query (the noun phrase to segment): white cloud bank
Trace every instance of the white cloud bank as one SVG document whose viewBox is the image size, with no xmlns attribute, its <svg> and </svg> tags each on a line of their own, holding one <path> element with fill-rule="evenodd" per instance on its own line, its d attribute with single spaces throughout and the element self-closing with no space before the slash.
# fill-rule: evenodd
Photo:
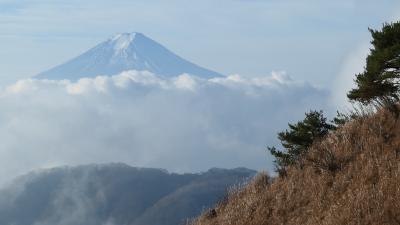
<svg viewBox="0 0 400 225">
<path fill-rule="evenodd" d="M 157 167 L 179 172 L 184 172 L 205 170 L 211 167 L 244 167 L 273 170 L 272 160 L 266 152 L 266 146 L 276 144 L 276 132 L 286 127 L 287 122 L 302 118 L 304 112 L 313 109 L 326 108 L 329 93 L 305 83 L 292 81 L 285 73 L 273 73 L 269 76 L 250 78 L 238 75 L 206 80 L 185 74 L 171 79 L 164 79 L 147 72 L 128 71 L 112 77 L 99 76 L 93 79 L 85 78 L 75 82 L 26 79 L 4 88 L 0 92 L 0 163 L 2 167 L 0 175 L 5 179 L 35 168 L 68 164 L 72 165 L 91 163 L 122 162 L 136 166 Z"/>
</svg>

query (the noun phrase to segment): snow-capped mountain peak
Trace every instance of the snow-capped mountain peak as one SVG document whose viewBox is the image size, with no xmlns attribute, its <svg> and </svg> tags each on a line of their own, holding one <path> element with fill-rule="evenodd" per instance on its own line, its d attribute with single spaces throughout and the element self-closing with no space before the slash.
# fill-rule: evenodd
<svg viewBox="0 0 400 225">
<path fill-rule="evenodd" d="M 79 56 L 63 64 L 37 75 L 38 79 L 52 79 L 56 80 L 63 79 L 76 80 L 85 77 L 94 77 L 100 75 L 114 75 L 129 70 L 148 71 L 157 75 L 165 77 L 174 77 L 185 73 L 195 75 L 204 78 L 220 77 L 222 75 L 213 71 L 198 66 L 178 56 L 160 44 L 141 33 L 134 32 L 132 33 L 123 33 L 115 35 Z"/>
<path fill-rule="evenodd" d="M 116 55 L 124 51 L 128 48 L 129 48 L 132 43 L 134 42 L 136 35 L 141 35 L 141 34 L 134 32 L 132 33 L 121 33 L 113 36 L 110 40 L 114 46 L 115 55 Z"/>
</svg>

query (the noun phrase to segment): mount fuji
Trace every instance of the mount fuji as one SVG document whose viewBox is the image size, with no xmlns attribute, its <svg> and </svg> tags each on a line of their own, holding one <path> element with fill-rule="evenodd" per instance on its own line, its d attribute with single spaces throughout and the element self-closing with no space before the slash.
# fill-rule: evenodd
<svg viewBox="0 0 400 225">
<path fill-rule="evenodd" d="M 160 44 L 140 33 L 124 33 L 116 35 L 106 41 L 101 43 L 79 56 L 67 62 L 39 74 L 34 78 L 42 79 L 59 80 L 63 79 L 76 80 L 85 77 L 94 77 L 100 75 L 115 75 L 127 70 L 148 71 L 163 77 L 174 77 L 185 73 L 204 78 L 220 77 L 222 75 L 216 72 L 203 68 L 184 59 L 175 54 Z"/>
</svg>

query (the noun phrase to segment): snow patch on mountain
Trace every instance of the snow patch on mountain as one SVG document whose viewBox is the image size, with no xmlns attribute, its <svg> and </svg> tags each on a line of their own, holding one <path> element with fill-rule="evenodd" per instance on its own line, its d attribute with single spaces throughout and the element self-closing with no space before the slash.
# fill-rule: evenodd
<svg viewBox="0 0 400 225">
<path fill-rule="evenodd" d="M 114 42 L 114 55 L 117 55 L 122 53 L 123 52 L 127 53 L 126 52 L 126 51 L 134 40 L 136 35 L 136 33 L 124 33 L 122 34 L 118 34 L 111 38 L 111 41 Z"/>
</svg>

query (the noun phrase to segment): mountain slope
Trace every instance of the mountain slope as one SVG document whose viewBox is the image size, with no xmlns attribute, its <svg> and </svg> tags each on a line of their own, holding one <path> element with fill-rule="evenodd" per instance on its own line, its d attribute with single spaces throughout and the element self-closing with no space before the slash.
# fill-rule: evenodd
<svg viewBox="0 0 400 225">
<path fill-rule="evenodd" d="M 209 207 L 222 197 L 228 187 L 253 175 L 255 171 L 247 170 L 223 170 L 216 174 L 213 170 L 200 174 L 174 174 L 158 169 L 135 168 L 122 164 L 110 164 L 108 165 L 93 165 L 74 167 L 57 168 L 28 174 L 18 179 L 11 185 L 0 191 L 0 224 L 9 225 L 67 225 L 74 224 L 97 225 L 108 225 L 112 224 L 125 225 L 144 225 L 159 224 L 159 218 L 169 218 L 164 224 L 178 224 L 188 218 L 200 213 L 203 208 Z M 204 188 L 201 200 L 195 197 L 199 188 L 197 183 L 202 183 Z M 184 210 L 178 207 L 180 202 L 184 202 L 189 207 Z M 187 195 L 179 195 L 181 189 L 188 190 Z M 157 215 L 155 217 L 145 215 Z"/>
<path fill-rule="evenodd" d="M 92 77 L 100 75 L 114 75 L 129 70 L 136 70 L 141 71 L 145 70 L 161 76 L 170 77 L 177 76 L 186 73 L 205 78 L 219 77 L 221 75 L 215 72 L 196 65 L 178 56 L 153 40 L 140 33 L 124 33 L 117 35 L 98 45 L 79 56 L 63 64 L 37 75 L 36 78 L 41 79 L 51 79 L 58 80 L 65 79 L 76 80 L 85 77 Z"/>
<path fill-rule="evenodd" d="M 200 177 L 189 184 L 181 187 L 172 193 L 161 199 L 138 218 L 130 225 L 140 225 L 144 224 L 149 225 L 173 225 L 182 224 L 187 221 L 177 220 L 177 216 L 180 218 L 190 219 L 199 215 L 199 205 L 204 206 L 201 210 L 206 209 L 210 206 L 210 202 L 217 202 L 223 198 L 224 194 L 233 184 L 232 180 L 238 180 L 237 177 L 248 177 L 249 170 L 245 169 L 222 170 L 220 169 L 211 169 Z"/>
<path fill-rule="evenodd" d="M 349 123 L 320 142 L 314 144 L 306 157 L 303 168 L 291 167 L 286 177 L 276 179 L 270 182 L 265 174 L 261 174 L 248 185 L 230 194 L 226 201 L 216 206 L 213 213 L 205 213 L 194 221 L 193 225 L 215 225 L 219 224 L 248 225 L 278 224 L 295 225 L 303 224 L 310 225 L 335 225 L 340 224 L 353 225 L 382 224 L 380 225 L 400 224 L 400 134 L 400 121 L 389 112 L 381 111 L 375 115 L 363 116 Z"/>
</svg>

